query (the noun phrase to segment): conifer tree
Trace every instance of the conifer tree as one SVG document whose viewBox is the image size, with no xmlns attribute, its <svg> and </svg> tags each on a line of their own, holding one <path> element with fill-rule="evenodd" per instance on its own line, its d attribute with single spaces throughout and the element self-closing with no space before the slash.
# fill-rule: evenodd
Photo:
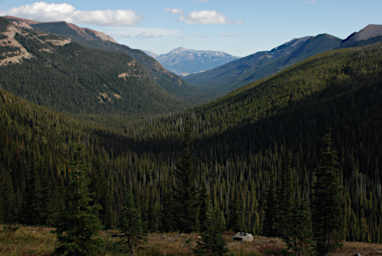
<svg viewBox="0 0 382 256">
<path fill-rule="evenodd" d="M 265 213 L 263 224 L 263 234 L 270 237 L 279 235 L 278 234 L 277 223 L 277 216 L 279 208 L 278 203 L 280 202 L 277 200 L 276 189 L 276 183 L 272 182 L 269 186 L 267 194 L 267 198 L 266 202 Z"/>
<path fill-rule="evenodd" d="M 127 205 L 123 211 L 120 223 L 120 233 L 121 231 L 120 237 L 121 239 L 119 243 L 122 252 L 126 252 L 130 255 L 136 255 L 136 252 L 139 246 L 144 242 L 146 237 L 146 233 L 144 229 L 142 220 L 141 215 L 139 211 L 136 207 L 133 198 L 131 194 L 128 195 L 128 201 Z"/>
<path fill-rule="evenodd" d="M 175 183 L 173 188 L 174 208 L 174 212 L 177 228 L 180 232 L 189 233 L 196 229 L 195 225 L 197 214 L 196 216 L 199 200 L 199 192 L 196 183 L 196 171 L 194 170 L 191 140 L 192 126 L 191 120 L 188 117 L 185 121 L 184 142 L 184 146 L 182 155 L 176 166 L 174 173 Z"/>
<path fill-rule="evenodd" d="M 59 212 L 54 224 L 55 228 L 56 228 L 57 242 L 54 255 L 68 255 L 85 256 L 98 255 L 102 244 L 100 239 L 96 238 L 97 234 L 101 227 L 101 225 L 97 215 L 98 213 L 99 207 L 92 202 L 88 188 L 88 174 L 86 166 L 76 159 L 71 165 L 68 171 L 68 183 L 65 192 L 65 208 L 63 211 Z M 79 153 L 76 157 L 77 158 L 81 157 Z"/>
<path fill-rule="evenodd" d="M 313 184 L 312 201 L 312 213 L 313 235 L 316 248 L 315 248 L 318 255 L 324 255 L 337 248 L 342 246 L 342 242 L 344 239 L 344 209 L 343 211 L 344 204 L 343 193 L 340 178 L 341 176 L 339 166 L 337 153 L 334 148 L 332 142 L 331 133 L 329 133 L 324 136 L 323 141 L 324 146 L 321 152 L 319 165 L 315 172 L 315 180 Z"/>
<path fill-rule="evenodd" d="M 195 255 L 212 256 L 222 256 L 228 254 L 228 249 L 226 248 L 226 244 L 222 236 L 221 224 L 219 220 L 219 213 L 210 206 L 206 210 L 206 220 L 204 224 L 203 230 L 204 230 L 201 234 L 201 239 L 197 241 L 197 244 L 194 250 Z"/>
<path fill-rule="evenodd" d="M 0 223 L 11 223 L 15 221 L 15 214 L 13 205 L 15 204 L 16 200 L 14 193 L 14 191 L 12 179 L 10 173 L 7 171 L 0 165 Z"/>
<path fill-rule="evenodd" d="M 30 225 L 45 224 L 47 215 L 46 211 L 45 206 L 47 199 L 45 196 L 46 192 L 45 193 L 46 189 L 42 186 L 39 174 L 35 167 L 28 168 L 28 172 L 26 187 L 26 195 L 23 201 L 22 217 L 23 223 Z"/>
<path fill-rule="evenodd" d="M 174 193 L 171 191 L 167 191 L 162 194 L 161 202 L 162 201 L 163 202 L 160 211 L 160 220 L 161 218 L 160 231 L 163 232 L 167 232 L 176 231 L 177 229 L 175 212 L 176 210 L 176 204 L 174 198 Z"/>
<path fill-rule="evenodd" d="M 292 166 L 292 158 L 293 157 L 289 156 L 288 164 L 288 168 L 282 172 L 281 177 L 281 182 L 278 187 L 277 194 L 278 206 L 278 212 L 276 212 L 276 219 L 277 231 L 278 235 L 282 237 L 286 241 L 288 238 L 289 232 L 293 225 L 293 212 L 295 204 L 295 200 L 296 200 L 294 191 L 295 187 L 295 183 L 293 179 L 293 174 L 296 172 Z"/>
<path fill-rule="evenodd" d="M 300 202 L 296 201 L 295 206 L 293 207 L 291 223 L 289 232 L 285 235 L 288 235 L 284 239 L 289 249 L 293 251 L 293 255 L 300 256 L 307 256 L 312 254 L 313 245 L 312 238 L 312 227 L 310 207 L 308 199 L 304 198 Z"/>
<path fill-rule="evenodd" d="M 205 230 L 207 219 L 207 209 L 213 206 L 209 205 L 211 203 L 210 196 L 207 191 L 206 184 L 203 184 L 201 189 L 200 191 L 199 198 L 200 202 L 199 203 L 199 226 L 200 226 L 199 230 L 200 232 L 204 232 Z"/>
</svg>

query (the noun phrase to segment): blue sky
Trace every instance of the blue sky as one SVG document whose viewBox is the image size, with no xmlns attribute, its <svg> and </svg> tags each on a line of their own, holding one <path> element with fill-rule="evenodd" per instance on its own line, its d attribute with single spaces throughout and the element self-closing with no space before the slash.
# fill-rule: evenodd
<svg viewBox="0 0 382 256">
<path fill-rule="evenodd" d="M 176 47 L 181 47 L 204 50 L 219 50 L 238 56 L 245 56 L 260 50 L 268 50 L 294 38 L 323 33 L 327 33 L 343 38 L 369 24 L 382 24 L 382 0 L 238 0 L 109 0 L 105 1 L 73 0 L 48 1 L 20 0 L 0 0 L 0 15 L 6 14 L 43 21 L 65 20 L 81 26 L 95 29 L 109 34 L 119 42 L 134 48 L 152 51 L 156 53 L 165 53 Z"/>
</svg>

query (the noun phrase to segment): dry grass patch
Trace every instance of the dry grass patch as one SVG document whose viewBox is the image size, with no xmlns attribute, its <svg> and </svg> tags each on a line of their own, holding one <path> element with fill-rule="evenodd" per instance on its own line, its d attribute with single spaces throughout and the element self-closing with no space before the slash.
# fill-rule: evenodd
<svg viewBox="0 0 382 256">
<path fill-rule="evenodd" d="M 0 226 L 0 256 L 45 256 L 49 255 L 53 252 L 56 240 L 55 235 L 51 233 L 52 229 L 43 227 L 30 227 L 20 226 L 17 230 L 13 231 L 6 230 L 8 226 Z"/>
<path fill-rule="evenodd" d="M 382 256 L 382 244 L 363 243 L 361 242 L 345 242 L 343 248 L 332 254 L 334 256 L 352 256 L 356 254 L 356 253 L 360 253 L 363 256 Z"/>
<path fill-rule="evenodd" d="M 0 256 L 50 256 L 54 250 L 56 240 L 56 236 L 52 233 L 53 228 L 39 227 L 19 226 L 17 230 L 12 231 L 12 228 L 7 231 L 0 224 Z M 152 233 L 148 235 L 147 240 L 138 256 L 192 256 L 192 250 L 199 238 L 198 234 L 160 233 Z M 253 242 L 238 242 L 232 240 L 233 233 L 227 232 L 222 235 L 231 254 L 239 256 L 261 256 L 282 255 L 282 252 L 285 248 L 285 244 L 279 238 L 269 238 L 260 236 L 256 236 Z M 352 256 L 359 252 L 363 256 L 382 256 L 382 244 L 377 244 L 354 242 L 346 242 L 343 248 L 334 253 L 329 256 Z M 126 254 L 120 253 L 114 246 L 118 238 L 112 237 L 117 231 L 103 231 L 99 234 L 105 242 L 105 246 L 106 256 L 121 256 Z"/>
</svg>

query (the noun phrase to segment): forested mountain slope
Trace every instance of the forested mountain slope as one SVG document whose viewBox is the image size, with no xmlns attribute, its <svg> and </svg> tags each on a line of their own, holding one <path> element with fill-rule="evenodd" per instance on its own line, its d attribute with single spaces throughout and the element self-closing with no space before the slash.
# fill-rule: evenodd
<svg viewBox="0 0 382 256">
<path fill-rule="evenodd" d="M 1 50 L 2 56 L 0 60 L 0 87 L 38 104 L 48 106 L 60 111 L 76 113 L 160 113 L 179 110 L 185 106 L 175 95 L 169 93 L 159 85 L 143 65 L 134 58 L 128 55 L 91 48 L 82 46 L 70 39 L 37 31 L 26 26 L 12 23 L 6 19 L 0 18 Z"/>
<path fill-rule="evenodd" d="M 278 178 L 288 165 L 288 158 L 292 157 L 292 162 L 298 173 L 299 190 L 309 194 L 313 172 L 318 164 L 321 137 L 331 129 L 336 148 L 339 153 L 345 188 L 346 206 L 347 239 L 362 239 L 381 240 L 381 190 L 382 178 L 380 170 L 381 148 L 382 106 L 381 67 L 382 45 L 376 44 L 371 46 L 334 51 L 311 58 L 278 74 L 240 89 L 212 103 L 196 109 L 190 114 L 194 117 L 195 155 L 205 163 L 201 168 L 212 173 L 212 180 L 223 186 L 216 185 L 217 196 L 228 217 L 230 205 L 225 201 L 227 185 L 236 192 L 231 191 L 230 199 L 249 200 L 240 207 L 247 215 L 261 219 L 242 220 L 245 227 L 258 225 L 256 230 L 261 229 L 265 200 L 269 186 L 277 183 Z M 142 124 L 131 130 L 137 136 L 147 137 L 147 145 L 140 139 L 140 145 L 147 151 L 150 147 L 155 153 L 161 149 L 172 151 L 173 143 L 167 142 L 179 134 L 180 123 L 177 116 L 161 120 L 156 124 L 148 123 L 145 129 Z M 256 191 L 257 202 L 249 191 L 240 190 L 248 187 Z M 152 138 L 156 138 L 156 145 L 152 145 Z M 226 184 L 229 179 L 230 186 Z"/>
<path fill-rule="evenodd" d="M 185 80 L 194 85 L 199 86 L 205 89 L 213 90 L 217 96 L 221 96 L 233 90 L 256 80 L 266 77 L 275 73 L 290 65 L 314 55 L 329 50 L 334 49 L 339 47 L 341 43 L 340 39 L 327 34 L 324 34 L 313 37 L 305 37 L 292 40 L 284 44 L 269 51 L 262 51 L 237 60 L 208 71 L 187 76 Z"/>
<path fill-rule="evenodd" d="M 198 90 L 188 85 L 179 77 L 163 68 L 160 63 L 140 50 L 132 49 L 125 45 L 120 44 L 109 36 L 101 32 L 85 28 L 81 28 L 73 24 L 65 22 L 47 22 L 49 23 L 33 22 L 29 21 L 31 27 L 37 30 L 62 36 L 71 38 L 73 41 L 78 43 L 83 46 L 110 52 L 126 54 L 133 58 L 144 67 L 145 70 L 148 74 L 156 83 L 170 94 L 173 94 L 184 99 L 192 99 L 197 100 L 197 98 L 192 97 Z M 20 19 L 13 17 L 9 17 L 9 19 L 19 23 Z"/>
<path fill-rule="evenodd" d="M 185 113 L 133 123 L 126 123 L 124 129 L 119 132 L 93 127 L 21 100 L 4 91 L 0 91 L 0 144 L 5 149 L 0 152 L 1 189 L 0 198 L 0 216 L 5 222 L 14 221 L 35 224 L 46 224 L 55 210 L 62 208 L 62 193 L 69 164 L 73 159 L 75 145 L 80 144 L 85 147 L 82 153 L 92 179 L 91 189 L 102 206 L 101 218 L 106 227 L 115 226 L 119 222 L 118 217 L 129 193 L 133 195 L 147 228 L 151 231 L 174 231 L 171 221 L 171 188 L 174 183 L 173 169 L 181 153 L 184 134 L 184 118 L 192 118 L 193 158 L 192 168 L 197 172 L 195 183 L 206 188 L 225 228 L 263 234 L 267 228 L 265 221 L 270 209 L 266 207 L 269 192 L 278 187 L 281 175 L 290 165 L 295 169 L 293 177 L 296 184 L 293 196 L 296 200 L 310 196 L 313 172 L 318 164 L 322 136 L 330 129 L 338 156 L 344 188 L 345 231 L 346 239 L 382 242 L 382 178 L 381 174 L 382 116 L 382 44 L 333 51 L 311 58 L 278 74 L 247 86 L 210 104 L 202 106 Z"/>
</svg>

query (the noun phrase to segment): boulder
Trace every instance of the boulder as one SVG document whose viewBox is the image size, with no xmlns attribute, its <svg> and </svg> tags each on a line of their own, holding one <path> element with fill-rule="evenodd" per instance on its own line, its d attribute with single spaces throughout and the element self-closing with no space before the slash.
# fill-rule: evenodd
<svg viewBox="0 0 382 256">
<path fill-rule="evenodd" d="M 252 242 L 254 239 L 253 235 L 249 233 L 241 232 L 236 233 L 233 237 L 233 240 L 237 241 Z"/>
</svg>

